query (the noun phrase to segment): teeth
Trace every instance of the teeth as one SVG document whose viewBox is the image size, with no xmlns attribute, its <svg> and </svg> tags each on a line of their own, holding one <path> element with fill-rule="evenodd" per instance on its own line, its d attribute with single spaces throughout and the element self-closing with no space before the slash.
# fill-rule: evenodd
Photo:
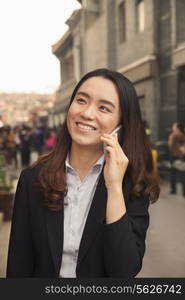
<svg viewBox="0 0 185 300">
<path fill-rule="evenodd" d="M 83 129 L 91 131 L 89 130 L 95 130 L 95 129 L 89 126 L 80 124 L 81 123 L 77 123 L 77 126 Z"/>
</svg>

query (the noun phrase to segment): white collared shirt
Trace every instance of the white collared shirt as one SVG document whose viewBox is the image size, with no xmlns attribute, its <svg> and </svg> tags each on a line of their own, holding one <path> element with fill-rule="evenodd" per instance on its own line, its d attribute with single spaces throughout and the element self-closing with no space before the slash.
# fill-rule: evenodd
<svg viewBox="0 0 185 300">
<path fill-rule="evenodd" d="M 104 155 L 102 155 L 97 161 L 94 165 L 89 171 L 86 177 L 81 181 L 76 171 L 70 166 L 68 156 L 66 160 L 66 175 L 68 191 L 64 199 L 64 233 L 63 250 L 62 263 L 60 271 L 60 277 L 72 278 L 76 277 L 76 267 L 79 247 L 83 231 L 88 214 L 92 201 L 96 188 L 100 174 L 102 170 L 104 162 Z"/>
</svg>

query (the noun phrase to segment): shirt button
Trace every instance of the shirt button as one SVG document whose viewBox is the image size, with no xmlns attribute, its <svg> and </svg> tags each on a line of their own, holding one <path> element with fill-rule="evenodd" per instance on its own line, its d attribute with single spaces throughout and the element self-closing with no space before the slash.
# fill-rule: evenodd
<svg viewBox="0 0 185 300">
<path fill-rule="evenodd" d="M 77 261 L 77 257 L 75 255 L 73 259 L 76 264 Z"/>
<path fill-rule="evenodd" d="M 73 258 L 75 262 L 77 262 L 78 252 L 79 251 L 75 250 L 75 253 Z"/>
<path fill-rule="evenodd" d="M 71 234 L 74 238 L 75 234 L 73 230 L 72 231 L 71 229 Z"/>
</svg>

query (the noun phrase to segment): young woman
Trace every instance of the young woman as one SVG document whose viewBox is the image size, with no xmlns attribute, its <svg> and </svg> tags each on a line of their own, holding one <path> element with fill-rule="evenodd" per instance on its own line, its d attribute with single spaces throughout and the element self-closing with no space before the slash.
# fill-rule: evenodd
<svg viewBox="0 0 185 300">
<path fill-rule="evenodd" d="M 120 73 L 105 69 L 98 69 L 87 74 L 82 78 L 73 91 L 68 111 L 64 123 L 53 150 L 49 153 L 40 157 L 38 161 L 31 167 L 26 169 L 21 173 L 16 192 L 9 247 L 7 273 L 7 277 L 120 277 L 124 278 L 136 276 L 142 267 L 142 260 L 144 255 L 146 234 L 149 223 L 148 202 L 155 202 L 159 195 L 159 187 L 153 166 L 151 152 L 141 118 L 138 100 L 133 85 Z M 118 134 L 111 134 L 119 126 L 123 126 Z"/>
</svg>

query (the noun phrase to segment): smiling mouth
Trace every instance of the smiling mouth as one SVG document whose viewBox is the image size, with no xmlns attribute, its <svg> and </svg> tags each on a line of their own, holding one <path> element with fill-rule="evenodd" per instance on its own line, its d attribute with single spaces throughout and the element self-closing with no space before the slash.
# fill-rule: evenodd
<svg viewBox="0 0 185 300">
<path fill-rule="evenodd" d="M 96 129 L 95 127 L 87 125 L 85 125 L 79 122 L 76 122 L 77 127 L 83 130 L 84 131 L 88 132 L 93 131 L 97 130 Z"/>
</svg>

